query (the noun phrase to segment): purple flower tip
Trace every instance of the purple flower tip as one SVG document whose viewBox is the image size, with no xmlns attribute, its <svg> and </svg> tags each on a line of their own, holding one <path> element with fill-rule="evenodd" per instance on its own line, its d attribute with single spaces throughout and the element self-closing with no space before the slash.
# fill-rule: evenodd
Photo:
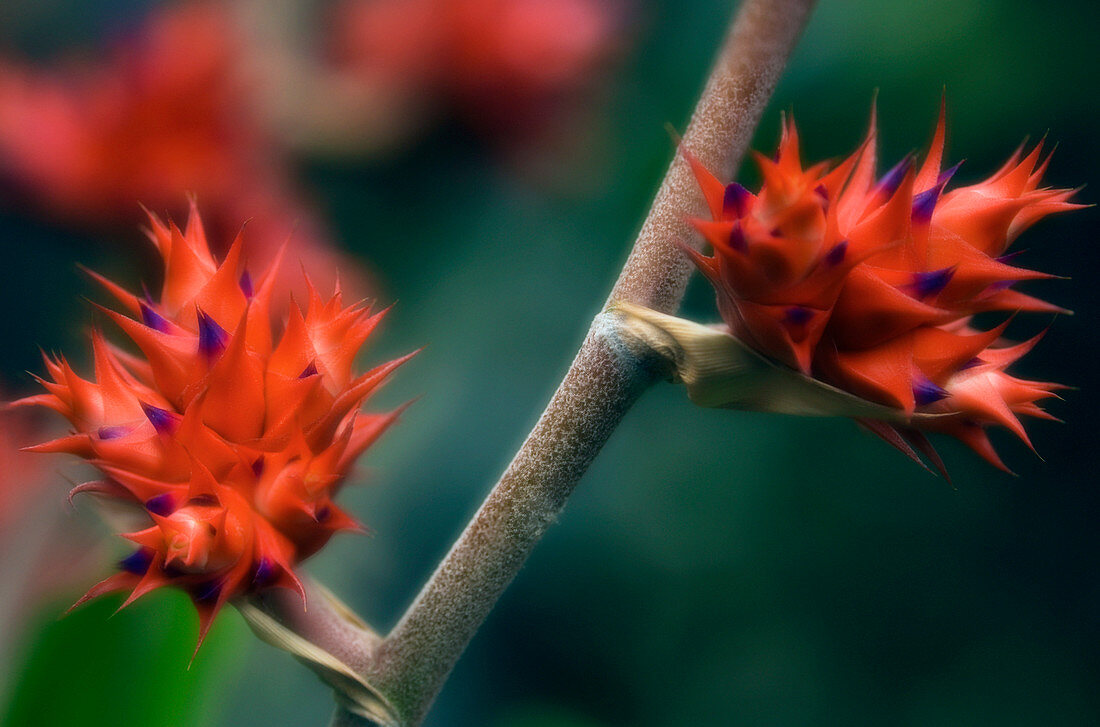
<svg viewBox="0 0 1100 727">
<path fill-rule="evenodd" d="M 811 309 L 803 306 L 792 306 L 786 309 L 784 321 L 789 325 L 798 326 L 804 325 L 810 321 L 813 317 L 814 313 Z"/>
<path fill-rule="evenodd" d="M 142 402 L 141 406 L 148 419 L 158 433 L 169 433 L 174 430 L 178 422 L 178 416 L 167 410 Z"/>
<path fill-rule="evenodd" d="M 311 376 L 318 375 L 319 372 L 316 366 L 315 361 L 311 361 L 304 370 L 300 373 L 298 378 L 301 379 L 307 378 Z"/>
<path fill-rule="evenodd" d="M 912 159 L 911 155 L 907 155 L 892 168 L 882 176 L 877 185 L 877 189 L 889 196 L 893 195 L 912 166 Z"/>
<path fill-rule="evenodd" d="M 913 281 L 912 286 L 918 298 L 922 299 L 937 294 L 945 288 L 952 278 L 955 271 L 954 266 L 933 271 L 913 273 Z"/>
<path fill-rule="evenodd" d="M 151 498 L 145 502 L 145 507 L 148 512 L 160 516 L 169 516 L 175 509 L 175 497 L 170 493 L 162 493 Z"/>
<path fill-rule="evenodd" d="M 264 457 L 261 455 L 252 463 L 251 468 L 253 473 L 255 477 L 260 477 L 264 471 L 265 463 Z"/>
<path fill-rule="evenodd" d="M 964 162 L 960 161 L 948 169 L 940 173 L 937 180 L 937 186 L 941 187 L 941 188 L 947 184 Z"/>
<path fill-rule="evenodd" d="M 938 185 L 929 189 L 914 196 L 912 206 L 912 216 L 913 220 L 919 223 L 927 224 L 931 219 L 941 191 L 943 186 Z"/>
<path fill-rule="evenodd" d="M 164 318 L 151 307 L 145 303 L 139 303 L 143 323 L 148 327 L 163 333 L 170 333 L 170 326 L 167 320 Z"/>
<path fill-rule="evenodd" d="M 923 376 L 919 376 L 914 380 L 913 387 L 913 393 L 917 406 L 927 406 L 943 399 L 949 396 L 949 392 Z"/>
<path fill-rule="evenodd" d="M 126 425 L 115 425 L 111 426 L 103 426 L 98 429 L 97 433 L 99 440 L 108 440 L 123 437 L 131 431 L 130 427 Z"/>
<path fill-rule="evenodd" d="M 261 558 L 256 568 L 253 578 L 254 585 L 261 587 L 269 584 L 274 579 L 275 573 L 275 567 L 269 558 Z"/>
<path fill-rule="evenodd" d="M 829 267 L 834 267 L 843 262 L 846 256 L 846 252 L 848 247 L 848 240 L 842 240 L 831 248 L 825 256 L 824 261 L 825 265 Z"/>
<path fill-rule="evenodd" d="M 978 366 L 983 365 L 985 361 L 979 357 L 974 357 L 962 365 L 959 370 L 964 370 Z"/>
<path fill-rule="evenodd" d="M 723 204 L 723 215 L 728 218 L 738 218 L 744 216 L 748 210 L 748 203 L 751 196 L 748 190 L 738 183 L 730 183 L 725 189 Z"/>
<path fill-rule="evenodd" d="M 743 252 L 747 249 L 747 242 L 743 231 L 739 223 L 735 223 L 730 232 L 729 237 L 729 244 L 732 249 Z"/>
<path fill-rule="evenodd" d="M 197 585 L 193 593 L 195 600 L 201 603 L 208 603 L 217 600 L 220 595 L 222 588 L 221 582 L 216 580 Z"/>
<path fill-rule="evenodd" d="M 125 571 L 137 575 L 144 575 L 151 564 L 153 557 L 153 551 L 146 548 L 141 548 L 119 561 L 119 567 Z"/>
<path fill-rule="evenodd" d="M 206 357 L 211 359 L 221 354 L 228 342 L 229 334 L 215 321 L 201 310 L 197 310 L 197 314 L 199 329 L 199 349 Z"/>
<path fill-rule="evenodd" d="M 254 294 L 253 284 L 249 273 L 246 269 L 242 274 L 239 280 L 239 286 L 246 298 L 251 299 Z"/>
</svg>

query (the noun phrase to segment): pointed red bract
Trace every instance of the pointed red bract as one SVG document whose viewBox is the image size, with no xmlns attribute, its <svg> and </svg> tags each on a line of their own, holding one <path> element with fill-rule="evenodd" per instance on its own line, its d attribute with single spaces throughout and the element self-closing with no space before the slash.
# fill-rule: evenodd
<svg viewBox="0 0 1100 727">
<path fill-rule="evenodd" d="M 794 121 L 784 121 L 776 157 L 755 156 L 764 182 L 756 195 L 737 184 L 724 185 L 684 149 L 712 217 L 692 221 L 714 251 L 710 257 L 685 249 L 716 290 L 719 311 L 733 334 L 773 359 L 867 399 L 899 409 L 904 417 L 936 413 L 938 417 L 914 417 L 912 428 L 865 422 L 865 426 L 916 460 L 922 451 L 940 469 L 935 453 L 914 426 L 957 436 L 996 466 L 1003 468 L 984 431 L 990 425 L 1006 427 L 1030 445 L 1018 415 L 1049 418 L 1036 402 L 1054 395 L 1057 385 L 1016 379 L 1004 370 L 1035 342 L 1016 347 L 999 343 L 1004 325 L 982 333 L 967 325 L 974 314 L 993 311 L 1061 312 L 1060 308 L 1011 289 L 1016 282 L 1053 277 L 1011 265 L 1004 253 L 1017 235 L 1046 215 L 1081 207 L 1069 201 L 1073 191 L 1039 187 L 1050 156 L 1042 160 L 1041 143 L 1026 154 L 1019 152 L 1003 167 L 982 183 L 947 190 L 954 168 L 941 171 L 945 138 L 945 115 L 943 106 L 930 150 L 917 170 L 908 156 L 876 180 L 875 120 L 861 148 L 830 171 L 824 163 L 803 169 Z"/>
<path fill-rule="evenodd" d="M 71 435 L 34 447 L 39 451 L 71 453 L 84 458 L 104 472 L 105 479 L 76 486 L 72 493 L 93 492 L 128 502 L 148 513 L 147 527 L 123 535 L 139 548 L 121 563 L 123 571 L 94 587 L 86 598 L 112 590 L 131 589 L 125 605 L 153 589 L 170 584 L 187 590 L 201 616 L 200 638 L 228 598 L 275 585 L 302 590 L 293 567 L 340 531 L 363 528 L 332 501 L 354 461 L 396 418 L 398 412 L 365 415 L 358 408 L 407 356 L 355 377 L 352 360 L 384 316 L 361 305 L 344 306 L 339 291 L 327 300 L 312 287 L 304 313 L 294 302 L 277 342 L 273 341 L 269 309 L 278 270 L 270 269 L 252 281 L 241 257 L 239 239 L 220 263 L 211 255 L 197 210 L 193 212 L 184 230 L 150 215 L 150 237 L 165 262 L 165 278 L 160 299 L 139 298 L 104 280 L 106 289 L 123 303 L 129 315 L 107 311 L 145 357 L 121 354 L 93 331 L 94 379 L 81 379 L 63 358 L 46 356 L 45 394 L 25 398 L 16 404 L 46 406 L 66 416 L 73 428 Z"/>
</svg>

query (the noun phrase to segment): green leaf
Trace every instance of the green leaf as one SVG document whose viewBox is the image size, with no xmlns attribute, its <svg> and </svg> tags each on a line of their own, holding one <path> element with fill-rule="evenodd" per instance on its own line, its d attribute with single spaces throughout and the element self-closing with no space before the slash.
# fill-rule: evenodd
<svg viewBox="0 0 1100 727">
<path fill-rule="evenodd" d="M 28 661 L 20 667 L 3 723 L 8 727 L 123 725 L 135 727 L 164 727 L 201 724 L 224 684 L 232 683 L 225 675 L 242 666 L 250 639 L 239 618 L 229 612 L 220 615 L 189 669 L 197 637 L 197 616 L 187 597 L 181 592 L 165 591 L 150 595 L 112 616 L 122 597 L 98 599 L 58 619 L 55 609 L 39 611 L 39 631 L 27 646 Z"/>
</svg>

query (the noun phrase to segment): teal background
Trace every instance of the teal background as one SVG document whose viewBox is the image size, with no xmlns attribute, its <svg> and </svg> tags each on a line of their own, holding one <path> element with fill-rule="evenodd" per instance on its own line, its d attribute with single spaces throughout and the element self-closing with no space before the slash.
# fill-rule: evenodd
<svg viewBox="0 0 1100 727">
<path fill-rule="evenodd" d="M 1021 264 L 1072 278 L 1024 288 L 1078 312 L 1074 317 L 1022 316 L 1010 331 L 1021 339 L 1051 324 L 1046 340 L 1018 367 L 1022 374 L 1080 386 L 1050 408 L 1068 424 L 1038 422 L 1029 428 L 1044 463 L 1001 432 L 994 438 L 1018 479 L 997 472 L 951 441 L 938 442 L 958 485 L 954 490 L 847 423 L 694 409 L 670 384 L 654 388 L 627 417 L 458 665 L 426 724 L 504 727 L 616 727 L 624 725 L 1088 725 L 1100 723 L 1100 501 L 1096 479 L 1097 213 L 1091 209 L 1045 221 L 1020 239 Z M 365 363 L 429 344 L 378 399 L 378 406 L 424 396 L 369 454 L 344 502 L 376 532 L 371 538 L 340 538 L 306 566 L 380 629 L 393 624 L 506 465 L 563 373 L 622 261 L 673 150 L 663 124 L 683 129 L 727 20 L 728 2 L 640 2 L 634 44 L 607 88 L 603 135 L 577 151 L 564 185 L 515 176 L 475 135 L 446 124 L 402 155 L 369 164 L 302 162 L 300 175 L 346 248 L 370 261 L 396 307 Z M 1061 142 L 1047 179 L 1068 188 L 1094 181 L 1099 163 L 1095 37 L 1100 13 L 1095 2 L 826 0 L 817 11 L 768 110 L 754 145 L 772 150 L 781 110 L 794 109 L 809 159 L 841 156 L 861 140 L 875 88 L 885 161 L 927 145 L 943 87 L 949 99 L 949 158 L 967 160 L 957 179 L 972 182 L 991 172 L 1027 134 Z M 153 594 L 114 617 L 110 598 L 58 620 L 74 593 L 42 605 L 10 670 L 18 676 L 11 702 L 0 710 L 4 725 L 325 725 L 332 703 L 326 690 L 292 659 L 255 641 L 235 613 L 225 612 L 189 671 L 196 621 L 180 594 Z M 61 228 L 0 204 L 0 372 L 6 388 L 31 389 L 25 370 L 39 371 L 38 346 L 80 355 L 91 314 L 82 295 L 97 295 L 73 265 L 77 261 L 131 283 L 154 274 L 134 230 L 108 237 Z M 13 2 L 1 11 L 4 42 L 43 56 L 116 30 L 142 3 Z M 715 318 L 710 291 L 696 279 L 684 310 L 694 318 Z"/>
</svg>

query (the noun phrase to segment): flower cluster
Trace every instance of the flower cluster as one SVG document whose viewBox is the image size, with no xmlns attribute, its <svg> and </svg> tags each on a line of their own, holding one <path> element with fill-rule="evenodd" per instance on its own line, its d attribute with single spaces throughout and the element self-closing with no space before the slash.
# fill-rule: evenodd
<svg viewBox="0 0 1100 727">
<path fill-rule="evenodd" d="M 134 295 L 105 279 L 99 279 L 127 312 L 105 312 L 134 341 L 143 356 L 132 355 L 109 344 L 98 331 L 92 333 L 95 380 L 80 378 L 63 357 L 46 357 L 45 393 L 18 401 L 60 411 L 72 424 L 72 434 L 31 448 L 36 451 L 74 453 L 95 465 L 105 477 L 77 486 L 72 493 L 93 492 L 137 505 L 148 515 L 148 527 L 123 535 L 139 547 L 121 563 L 122 571 L 94 586 L 80 601 L 111 591 L 131 589 L 125 604 L 158 587 L 174 584 L 189 591 L 201 617 L 200 643 L 218 609 L 231 597 L 271 585 L 302 589 L 293 567 L 323 546 L 335 532 L 361 527 L 332 501 L 352 463 L 395 419 L 398 413 L 368 414 L 358 410 L 365 400 L 408 356 L 389 362 L 356 377 L 352 360 L 385 314 L 356 305 L 343 307 L 339 290 L 327 301 L 311 287 L 306 311 L 293 302 L 280 337 L 272 337 L 270 306 L 278 264 L 254 279 L 242 260 L 240 235 L 220 264 L 213 258 L 195 207 L 184 231 L 151 215 L 149 233 L 166 266 L 160 301 Z"/>
<path fill-rule="evenodd" d="M 1041 161 L 1041 143 L 1025 155 L 1022 148 L 999 170 L 980 184 L 946 189 L 958 165 L 941 171 L 945 132 L 943 109 L 930 149 L 919 168 L 908 156 L 880 177 L 876 175 L 876 134 L 874 118 L 867 138 L 856 152 L 832 169 L 827 162 L 803 168 L 795 123 L 785 122 L 775 159 L 755 155 L 764 181 L 757 195 L 738 184 L 723 184 L 688 152 L 688 159 L 709 206 L 711 219 L 692 220 L 714 250 L 711 257 L 686 250 L 716 290 L 720 313 L 734 335 L 766 355 L 815 378 L 904 413 L 937 415 L 913 419 L 913 427 L 864 420 L 864 424 L 915 459 L 914 445 L 942 467 L 919 428 L 954 435 L 998 467 L 1004 468 L 985 431 L 989 425 L 1003 425 L 1031 445 L 1017 415 L 1051 418 L 1036 403 L 1055 394 L 1058 385 L 1015 378 L 1004 371 L 1037 342 L 1009 345 L 1000 341 L 1006 323 L 985 332 L 972 327 L 972 315 L 992 311 L 1058 312 L 1062 309 L 1012 289 L 1016 282 L 1052 277 L 1012 265 L 1005 250 L 1021 232 L 1048 214 L 1079 207 L 1068 201 L 1073 191 L 1039 187 L 1050 156 Z"/>
</svg>

